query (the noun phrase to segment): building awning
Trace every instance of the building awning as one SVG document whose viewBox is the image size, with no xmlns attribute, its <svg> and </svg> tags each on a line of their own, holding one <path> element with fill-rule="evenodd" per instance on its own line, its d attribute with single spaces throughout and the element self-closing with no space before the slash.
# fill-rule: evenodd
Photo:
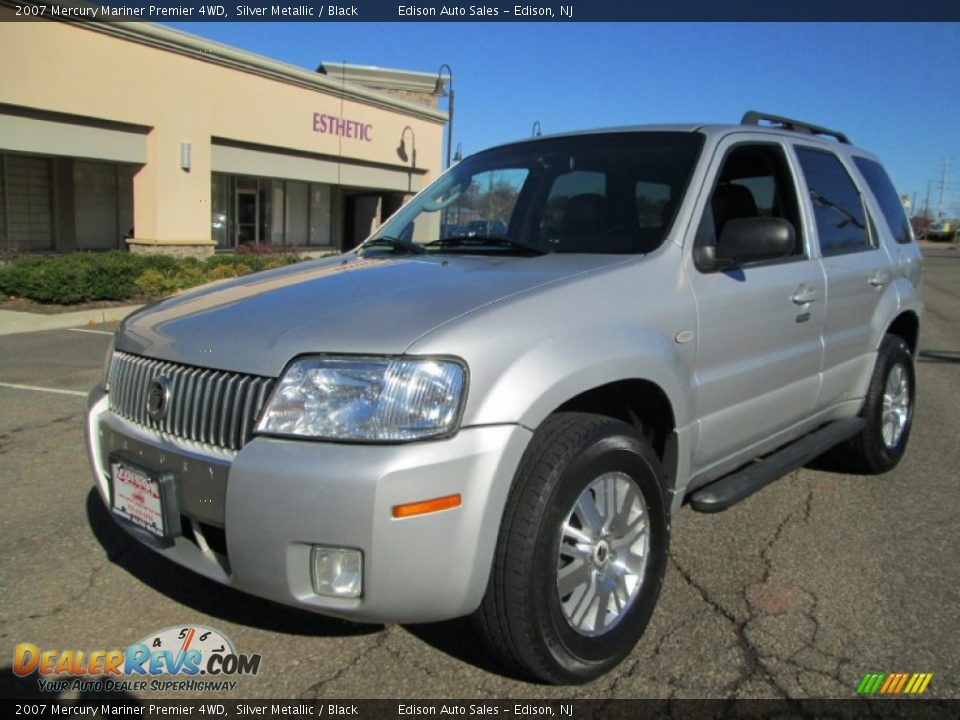
<svg viewBox="0 0 960 720">
<path fill-rule="evenodd" d="M 0 150 L 48 155 L 95 159 L 108 161 L 143 164 L 147 161 L 146 135 L 142 132 L 128 130 L 10 114 L 0 113 Z"/>
<path fill-rule="evenodd" d="M 311 156 L 303 154 L 279 152 L 233 144 L 225 144 L 214 139 L 211 160 L 212 171 L 217 172 L 292 180 L 298 180 L 344 186 L 363 187 L 379 190 L 391 190 L 406 193 L 419 191 L 423 186 L 423 179 L 426 169 L 406 169 L 377 164 L 360 163 L 354 160 Z"/>
</svg>

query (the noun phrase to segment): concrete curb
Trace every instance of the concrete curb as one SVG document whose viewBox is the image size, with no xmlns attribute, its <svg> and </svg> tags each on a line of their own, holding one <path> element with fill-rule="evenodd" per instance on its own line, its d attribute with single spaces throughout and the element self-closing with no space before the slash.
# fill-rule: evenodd
<svg viewBox="0 0 960 720">
<path fill-rule="evenodd" d="M 0 310 L 0 336 L 5 335 L 60 329 L 81 327 L 100 324 L 115 324 L 137 309 L 143 305 L 132 305 L 88 310 L 50 315 L 4 310 Z"/>
</svg>

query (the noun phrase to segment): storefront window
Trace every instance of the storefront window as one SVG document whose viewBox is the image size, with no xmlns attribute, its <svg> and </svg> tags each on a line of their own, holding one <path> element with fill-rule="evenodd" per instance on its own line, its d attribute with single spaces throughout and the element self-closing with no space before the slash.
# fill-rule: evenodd
<svg viewBox="0 0 960 720">
<path fill-rule="evenodd" d="M 286 231 L 285 244 L 294 245 L 307 245 L 308 211 L 308 185 L 304 182 L 290 182 L 286 183 L 287 196 L 286 217 Z"/>
<path fill-rule="evenodd" d="M 327 184 L 213 173 L 211 179 L 211 232 L 218 249 L 230 249 L 239 244 L 259 242 L 274 245 L 310 246 L 331 247 L 337 244 L 333 236 L 333 188 Z"/>
<path fill-rule="evenodd" d="M 13 251 L 32 251 L 53 249 L 53 236 L 51 162 L 48 158 L 14 155 L 6 155 L 4 165 L 6 177 L 5 200 L 6 221 L 9 234 L 7 240 Z"/>
<path fill-rule="evenodd" d="M 329 246 L 334 244 L 332 238 L 332 186 L 321 184 L 310 184 L 310 223 L 308 245 Z"/>
<path fill-rule="evenodd" d="M 230 214 L 229 209 L 229 176 L 219 173 L 213 173 L 211 182 L 212 238 L 216 243 L 218 249 L 226 249 L 232 247 L 233 243 L 228 231 Z"/>
</svg>

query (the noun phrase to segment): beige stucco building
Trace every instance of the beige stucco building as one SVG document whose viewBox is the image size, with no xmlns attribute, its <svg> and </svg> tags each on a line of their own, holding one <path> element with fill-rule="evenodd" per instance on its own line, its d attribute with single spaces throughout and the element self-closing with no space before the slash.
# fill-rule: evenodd
<svg viewBox="0 0 960 720">
<path fill-rule="evenodd" d="M 27 251 L 124 248 L 201 255 L 251 242 L 342 249 L 352 247 L 441 170 L 445 113 L 437 108 L 436 74 L 324 63 L 316 73 L 150 23 L 82 23 L 60 20 L 9 23 L 15 10 L 0 0 L 0 153 L 0 250 Z"/>
</svg>

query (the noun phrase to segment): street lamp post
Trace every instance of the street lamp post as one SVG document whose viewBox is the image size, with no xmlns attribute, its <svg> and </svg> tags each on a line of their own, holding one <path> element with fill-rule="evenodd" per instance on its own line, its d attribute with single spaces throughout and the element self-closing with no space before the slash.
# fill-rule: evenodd
<svg viewBox="0 0 960 720">
<path fill-rule="evenodd" d="M 538 120 L 533 123 L 532 132 L 532 137 L 539 137 L 541 134 L 541 124 L 539 120 Z"/>
<path fill-rule="evenodd" d="M 446 70 L 448 78 L 448 117 L 448 123 L 446 149 L 446 162 L 445 167 L 449 169 L 451 162 L 452 135 L 454 116 L 454 99 L 453 76 L 451 68 L 448 64 L 442 64 L 438 71 L 434 94 L 441 97 L 444 93 L 443 78 L 444 69 Z"/>
</svg>

